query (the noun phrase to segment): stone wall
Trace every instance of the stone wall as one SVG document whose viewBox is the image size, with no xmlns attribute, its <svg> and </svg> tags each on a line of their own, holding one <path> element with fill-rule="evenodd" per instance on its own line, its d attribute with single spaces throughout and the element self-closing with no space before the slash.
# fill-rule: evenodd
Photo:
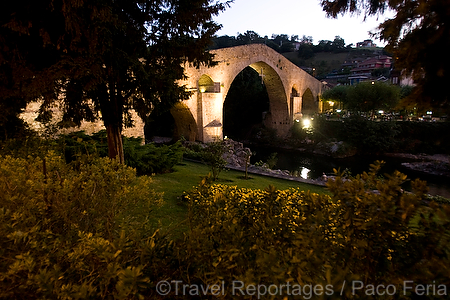
<svg viewBox="0 0 450 300">
<path fill-rule="evenodd" d="M 39 109 L 42 103 L 41 101 L 29 103 L 24 111 L 20 116 L 31 128 L 41 135 L 48 135 L 52 136 L 60 134 L 65 134 L 76 131 L 85 131 L 86 134 L 91 134 L 99 131 L 105 129 L 104 125 L 100 118 L 97 122 L 92 122 L 82 121 L 81 126 L 77 126 L 66 128 L 58 128 L 57 124 L 61 121 L 63 116 L 60 102 L 56 102 L 52 108 L 53 117 L 50 123 L 46 124 L 41 123 L 35 120 L 38 117 Z M 144 130 L 144 123 L 134 110 L 132 113 L 132 118 L 135 126 L 131 128 L 125 128 L 123 131 L 123 135 L 129 137 L 141 137 L 145 141 Z"/>
</svg>

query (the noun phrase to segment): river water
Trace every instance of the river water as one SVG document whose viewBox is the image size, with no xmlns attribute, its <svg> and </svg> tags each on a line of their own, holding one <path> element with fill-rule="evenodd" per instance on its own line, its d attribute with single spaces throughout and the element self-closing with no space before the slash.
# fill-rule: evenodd
<svg viewBox="0 0 450 300">
<path fill-rule="evenodd" d="M 413 180 L 417 178 L 426 181 L 429 189 L 429 194 L 442 196 L 450 199 L 450 178 L 441 176 L 428 175 L 410 170 L 402 166 L 401 163 L 406 162 L 411 162 L 411 160 L 379 156 L 356 156 L 342 159 L 338 159 L 296 151 L 271 148 L 256 148 L 252 146 L 250 147 L 255 154 L 251 159 L 251 163 L 262 161 L 266 162 L 271 153 L 276 152 L 278 159 L 274 169 L 288 170 L 292 172 L 296 171 L 301 177 L 309 179 L 319 179 L 324 173 L 327 175 L 333 175 L 333 169 L 347 169 L 353 176 L 369 170 L 369 165 L 376 160 L 382 160 L 386 162 L 381 170 L 381 174 L 390 174 L 397 170 L 407 175 L 409 179 Z M 406 190 L 411 190 L 410 183 L 406 182 L 402 187 Z"/>
</svg>

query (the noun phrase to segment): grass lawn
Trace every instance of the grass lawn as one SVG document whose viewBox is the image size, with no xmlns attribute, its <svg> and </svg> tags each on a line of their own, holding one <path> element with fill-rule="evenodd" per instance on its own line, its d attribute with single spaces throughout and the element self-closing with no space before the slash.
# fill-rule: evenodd
<svg viewBox="0 0 450 300">
<path fill-rule="evenodd" d="M 187 213 L 187 205 L 179 199 L 183 192 L 192 189 L 197 186 L 203 177 L 210 173 L 209 167 L 203 164 L 188 161 L 184 161 L 182 164 L 176 165 L 173 173 L 159 174 L 153 177 L 153 183 L 152 188 L 157 192 L 163 192 L 164 205 L 154 212 L 156 217 L 155 222 L 158 222 L 162 228 L 168 229 L 178 233 L 186 230 L 187 226 L 183 223 L 186 219 Z M 302 190 L 309 190 L 315 193 L 328 193 L 324 187 L 264 176 L 250 174 L 247 180 L 243 178 L 244 173 L 233 170 L 223 170 L 220 174 L 217 183 L 231 185 L 245 188 L 258 189 L 264 189 L 270 185 L 282 190 L 290 188 L 299 188 Z"/>
</svg>

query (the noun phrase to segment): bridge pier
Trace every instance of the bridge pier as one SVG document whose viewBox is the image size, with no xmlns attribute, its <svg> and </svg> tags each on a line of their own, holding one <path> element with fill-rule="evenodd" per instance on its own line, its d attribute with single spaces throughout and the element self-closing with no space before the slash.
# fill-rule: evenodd
<svg viewBox="0 0 450 300">
<path fill-rule="evenodd" d="M 198 112 L 198 118 L 197 122 L 198 128 L 198 137 L 200 141 L 206 142 L 210 142 L 216 139 L 223 139 L 223 94 L 221 93 L 204 92 L 198 91 L 197 94 L 198 108 L 200 108 Z"/>
<path fill-rule="evenodd" d="M 296 121 L 300 119 L 302 116 L 301 110 L 302 106 L 302 97 L 298 96 L 294 96 L 292 97 L 291 98 L 291 113 L 290 113 L 292 122 L 293 121 Z"/>
</svg>

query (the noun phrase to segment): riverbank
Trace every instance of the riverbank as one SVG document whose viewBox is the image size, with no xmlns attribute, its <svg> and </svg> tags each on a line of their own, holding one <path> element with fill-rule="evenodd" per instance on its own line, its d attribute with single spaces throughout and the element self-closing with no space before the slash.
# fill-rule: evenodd
<svg viewBox="0 0 450 300">
<path fill-rule="evenodd" d="M 398 159 L 411 160 L 411 162 L 405 162 L 401 163 L 401 166 L 415 172 L 429 175 L 450 177 L 450 155 L 446 154 L 428 154 L 420 153 L 422 154 L 400 153 L 385 153 L 379 156 Z M 354 152 L 338 155 L 334 155 L 339 147 L 327 147 L 334 151 L 325 151 L 321 148 L 316 150 L 307 147 L 301 148 L 297 148 L 289 146 L 280 146 L 276 147 L 270 146 L 267 148 L 276 148 L 281 150 L 290 151 L 302 154 L 306 154 L 317 155 L 325 157 L 338 159 L 345 158 L 351 158 L 355 156 Z M 250 147 L 254 146 L 258 147 L 258 145 L 246 144 L 246 146 Z M 335 145 L 340 143 L 335 143 L 331 145 Z"/>
<path fill-rule="evenodd" d="M 309 184 L 321 186 L 325 186 L 327 181 L 323 180 L 307 179 L 301 177 L 293 176 L 289 175 L 289 171 L 277 170 L 267 169 L 262 167 L 258 167 L 251 164 L 247 169 L 247 173 L 276 178 L 287 180 Z M 245 174 L 245 167 L 235 166 L 229 164 L 225 167 L 228 169 L 244 172 Z"/>
<path fill-rule="evenodd" d="M 430 195 L 450 198 L 450 187 L 447 174 L 449 155 L 428 155 L 422 154 L 418 155 L 403 153 L 389 153 L 385 155 L 355 156 L 343 158 L 334 158 L 330 156 L 316 154 L 307 149 L 288 147 L 264 146 L 252 144 L 251 145 L 226 139 L 227 150 L 224 158 L 227 162 L 227 169 L 245 172 L 245 166 L 250 160 L 251 166 L 246 170 L 250 174 L 257 174 L 263 176 L 278 178 L 294 182 L 309 184 L 324 187 L 326 183 L 325 179 L 334 176 L 336 169 L 353 176 L 368 171 L 371 164 L 380 159 L 385 162 L 379 174 L 391 174 L 395 171 L 399 171 L 406 175 L 408 179 L 401 187 L 408 191 L 412 191 L 411 182 L 416 179 L 426 181 Z M 187 143 L 185 147 L 192 147 L 191 143 Z"/>
<path fill-rule="evenodd" d="M 390 157 L 415 160 L 417 161 L 413 162 L 405 162 L 400 165 L 410 170 L 421 173 L 437 176 L 441 176 L 450 177 L 450 156 L 443 154 L 435 154 L 431 155 L 423 154 L 392 153 L 388 153 L 384 156 Z"/>
<path fill-rule="evenodd" d="M 402 187 L 409 192 L 412 188 L 410 182 L 416 179 L 426 181 L 429 189 L 429 194 L 435 196 L 439 195 L 450 199 L 450 189 L 448 171 L 448 161 L 449 155 L 426 155 L 422 154 L 418 155 L 401 153 L 397 153 L 385 155 L 367 155 L 363 156 L 357 155 L 351 157 L 339 159 L 324 155 L 319 155 L 306 151 L 297 151 L 293 149 L 288 150 L 272 147 L 266 147 L 260 148 L 252 147 L 252 151 L 256 152 L 256 156 L 252 158 L 252 163 L 267 160 L 271 153 L 277 153 L 278 162 L 275 167 L 276 169 L 289 170 L 291 174 L 301 174 L 303 178 L 320 180 L 324 172 L 328 177 L 333 176 L 335 170 L 346 171 L 348 174 L 355 175 L 369 170 L 370 164 L 377 160 L 381 160 L 385 162 L 379 174 L 391 174 L 397 170 L 407 175 L 408 179 Z"/>
<path fill-rule="evenodd" d="M 308 179 L 296 176 L 292 176 L 289 170 L 272 169 L 265 164 L 263 166 L 249 165 L 246 170 L 245 166 L 249 163 L 247 160 L 252 152 L 249 147 L 245 147 L 243 143 L 231 140 L 232 139 L 226 139 L 225 144 L 227 148 L 227 152 L 224 156 L 224 158 L 227 162 L 226 168 L 242 172 L 246 172 L 250 174 L 254 174 L 298 182 L 320 186 L 326 186 L 326 180 L 318 179 Z"/>
</svg>

